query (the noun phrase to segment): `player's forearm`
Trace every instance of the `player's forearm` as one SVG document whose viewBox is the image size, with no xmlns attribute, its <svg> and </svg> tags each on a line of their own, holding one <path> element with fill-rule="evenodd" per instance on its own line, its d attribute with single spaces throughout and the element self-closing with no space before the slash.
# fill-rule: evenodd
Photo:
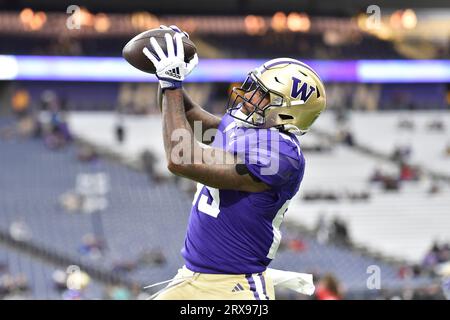
<svg viewBox="0 0 450 320">
<path fill-rule="evenodd" d="M 269 189 L 266 185 L 260 182 L 255 182 L 248 173 L 239 173 L 236 168 L 237 158 L 232 154 L 219 149 L 211 148 L 208 154 L 209 163 L 204 163 L 202 148 L 196 141 L 191 128 L 187 120 L 184 109 L 183 93 L 180 89 L 165 91 L 162 105 L 163 123 L 163 135 L 165 151 L 169 170 L 173 173 L 216 188 L 229 189 L 251 192 L 259 192 Z M 194 162 L 196 154 L 202 156 L 199 162 Z"/>
<path fill-rule="evenodd" d="M 184 108 L 185 112 L 187 112 L 194 108 L 200 108 L 196 103 L 192 101 L 192 100 L 189 96 L 184 88 L 182 89 L 183 95 Z M 157 102 L 160 109 L 162 112 L 162 106 L 163 94 L 162 89 L 160 85 L 158 85 L 157 96 Z"/>
<path fill-rule="evenodd" d="M 184 109 L 186 113 L 187 113 L 194 108 L 200 108 L 190 97 L 184 88 L 182 89 L 183 95 Z"/>
<path fill-rule="evenodd" d="M 186 116 L 189 123 L 194 130 L 194 122 L 199 120 L 202 124 L 202 133 L 207 130 L 213 128 L 217 128 L 221 120 L 220 118 L 212 114 L 205 110 L 192 100 L 185 90 L 183 88 L 183 96 L 185 107 Z"/>
<path fill-rule="evenodd" d="M 194 124 L 196 120 L 197 121 L 201 122 L 202 126 L 201 125 L 203 134 L 206 130 L 211 129 L 217 129 L 220 123 L 220 118 L 216 116 L 215 116 L 203 109 L 199 107 L 196 107 L 186 112 L 186 116 L 188 121 L 192 128 L 194 128 Z"/>
<path fill-rule="evenodd" d="M 163 124 L 163 134 L 164 146 L 169 169 L 173 168 L 183 162 L 193 163 L 194 148 L 198 147 L 195 142 L 194 136 L 191 128 L 187 120 L 184 109 L 184 104 L 182 90 L 178 89 L 176 90 L 166 90 L 164 94 L 162 106 Z M 181 152 L 174 152 L 175 147 Z M 182 154 L 187 152 L 190 154 Z"/>
</svg>

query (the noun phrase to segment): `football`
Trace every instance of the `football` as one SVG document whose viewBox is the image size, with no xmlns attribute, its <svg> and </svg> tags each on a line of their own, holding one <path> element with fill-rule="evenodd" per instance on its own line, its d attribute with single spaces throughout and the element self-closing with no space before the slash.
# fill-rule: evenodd
<svg viewBox="0 0 450 320">
<path fill-rule="evenodd" d="M 150 43 L 150 38 L 154 37 L 165 53 L 167 52 L 166 43 L 164 36 L 165 33 L 170 33 L 173 38 L 175 31 L 171 30 L 164 30 L 159 28 L 145 31 L 132 38 L 123 48 L 122 55 L 128 63 L 129 63 L 134 67 L 142 71 L 153 74 L 156 72 L 155 67 L 151 61 L 144 55 L 143 48 L 146 47 L 153 53 L 155 53 Z M 183 37 L 183 43 L 185 55 L 185 63 L 189 62 L 193 57 L 197 50 L 193 42 L 186 37 Z"/>
</svg>

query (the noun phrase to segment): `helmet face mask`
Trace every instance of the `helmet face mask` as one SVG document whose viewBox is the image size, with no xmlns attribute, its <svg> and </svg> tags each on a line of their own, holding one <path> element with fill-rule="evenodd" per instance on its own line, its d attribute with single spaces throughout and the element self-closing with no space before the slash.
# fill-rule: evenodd
<svg viewBox="0 0 450 320">
<path fill-rule="evenodd" d="M 286 58 L 272 59 L 249 73 L 247 78 L 239 88 L 234 87 L 227 103 L 227 112 L 239 122 L 247 126 L 262 128 L 275 128 L 301 135 L 307 132 L 312 124 L 326 107 L 326 98 L 324 85 L 315 71 L 307 65 L 297 60 Z"/>
<path fill-rule="evenodd" d="M 280 95 L 264 87 L 255 76 L 253 71 L 249 73 L 246 79 L 240 87 L 234 87 L 231 94 L 230 94 L 227 106 L 227 110 L 230 115 L 236 119 L 254 127 L 265 127 L 266 112 L 272 107 L 280 107 L 283 102 L 283 97 Z"/>
</svg>

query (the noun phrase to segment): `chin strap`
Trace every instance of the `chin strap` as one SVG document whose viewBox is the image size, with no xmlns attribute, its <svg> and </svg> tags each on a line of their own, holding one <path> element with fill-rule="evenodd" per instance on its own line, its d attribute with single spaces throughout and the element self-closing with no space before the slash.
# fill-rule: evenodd
<svg viewBox="0 0 450 320">
<path fill-rule="evenodd" d="M 301 136 L 305 134 L 306 132 L 299 129 L 295 126 L 290 124 L 285 124 L 287 125 L 281 125 L 281 129 L 280 130 L 288 132 L 294 134 L 298 136 Z"/>
<path fill-rule="evenodd" d="M 240 109 L 238 109 L 232 114 L 237 127 L 252 128 L 257 128 L 257 126 L 251 124 L 244 121 L 242 120 L 247 118 L 247 115 L 243 113 Z"/>
</svg>

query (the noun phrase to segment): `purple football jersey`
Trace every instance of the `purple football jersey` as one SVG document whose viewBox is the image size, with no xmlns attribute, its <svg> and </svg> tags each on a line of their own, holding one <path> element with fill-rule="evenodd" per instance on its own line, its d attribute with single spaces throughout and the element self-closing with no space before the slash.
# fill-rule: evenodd
<svg viewBox="0 0 450 320">
<path fill-rule="evenodd" d="M 222 119 L 211 146 L 223 149 L 236 155 L 243 162 L 254 177 L 258 178 L 272 188 L 268 191 L 253 193 L 234 190 L 222 190 L 198 184 L 192 207 L 184 246 L 182 253 L 187 267 L 194 272 L 222 274 L 246 274 L 263 272 L 274 257 L 281 240 L 280 226 L 290 200 L 297 192 L 303 177 L 305 162 L 297 137 L 292 134 L 282 133 L 275 129 L 261 129 L 238 127 L 233 117 L 227 114 Z"/>
</svg>

